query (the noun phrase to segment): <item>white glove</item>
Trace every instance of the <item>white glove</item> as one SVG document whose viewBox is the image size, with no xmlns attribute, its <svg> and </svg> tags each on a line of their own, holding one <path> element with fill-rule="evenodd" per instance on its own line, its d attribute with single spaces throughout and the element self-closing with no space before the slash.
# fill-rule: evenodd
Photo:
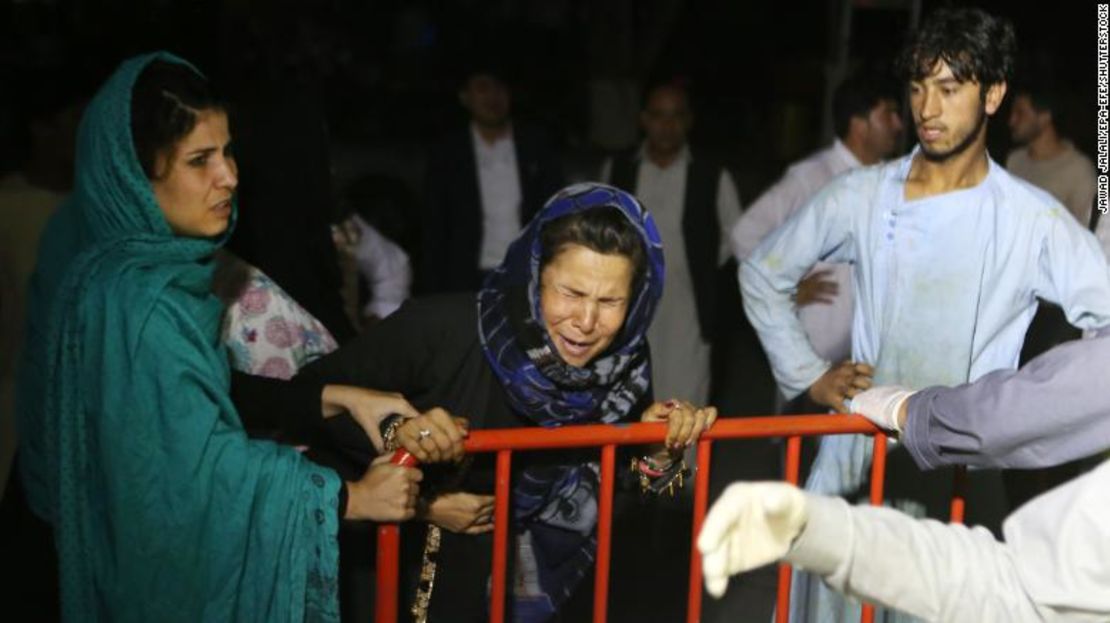
<svg viewBox="0 0 1110 623">
<path fill-rule="evenodd" d="M 902 432 L 898 422 L 898 414 L 901 407 L 906 400 L 917 392 L 898 386 L 875 386 L 858 394 L 849 400 L 847 404 L 848 408 L 851 412 L 861 414 L 882 429 Z"/>
<path fill-rule="evenodd" d="M 703 570 L 707 591 L 715 597 L 720 598 L 726 590 L 729 576 L 756 568 L 778 560 L 785 555 L 794 539 L 799 534 L 807 519 L 806 498 L 797 487 L 782 482 L 738 482 L 729 486 L 709 511 L 698 538 L 697 545 L 703 556 Z"/>
</svg>

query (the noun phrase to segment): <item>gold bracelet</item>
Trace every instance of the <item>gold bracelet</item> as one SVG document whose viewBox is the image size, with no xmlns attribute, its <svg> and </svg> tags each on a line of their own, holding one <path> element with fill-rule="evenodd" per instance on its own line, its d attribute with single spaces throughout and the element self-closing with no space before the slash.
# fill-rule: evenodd
<svg viewBox="0 0 1110 623">
<path fill-rule="evenodd" d="M 383 436 L 383 447 L 386 452 L 394 452 L 399 446 L 399 442 L 397 438 L 397 434 L 400 427 L 406 420 L 404 417 L 396 417 L 395 421 L 390 422 L 385 429 Z"/>
<path fill-rule="evenodd" d="M 684 460 L 675 461 L 665 469 L 657 469 L 644 458 L 633 458 L 631 464 L 630 469 L 637 475 L 642 495 L 661 495 L 665 492 L 673 498 L 676 488 L 682 489 L 685 483 L 685 479 L 688 469 Z"/>
</svg>

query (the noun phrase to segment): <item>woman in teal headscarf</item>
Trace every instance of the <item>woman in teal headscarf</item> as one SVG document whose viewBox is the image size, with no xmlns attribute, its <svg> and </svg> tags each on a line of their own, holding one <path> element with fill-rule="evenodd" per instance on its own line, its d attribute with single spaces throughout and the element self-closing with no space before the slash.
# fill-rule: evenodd
<svg viewBox="0 0 1110 623">
<path fill-rule="evenodd" d="M 236 167 L 229 151 L 228 117 L 192 67 L 167 54 L 152 54 L 125 61 L 90 103 L 79 130 L 75 193 L 46 229 L 30 297 L 31 338 L 23 360 L 19 387 L 20 471 L 31 509 L 52 524 L 59 559 L 63 618 L 70 620 L 198 621 L 203 620 L 337 620 L 338 518 L 397 520 L 411 516 L 418 471 L 379 465 L 346 486 L 334 471 L 313 464 L 292 448 L 248 439 L 228 395 L 228 363 L 217 339 L 222 308 L 210 291 L 213 252 L 223 243 L 235 218 Z M 385 504 L 372 505 L 371 488 L 387 497 Z"/>
</svg>

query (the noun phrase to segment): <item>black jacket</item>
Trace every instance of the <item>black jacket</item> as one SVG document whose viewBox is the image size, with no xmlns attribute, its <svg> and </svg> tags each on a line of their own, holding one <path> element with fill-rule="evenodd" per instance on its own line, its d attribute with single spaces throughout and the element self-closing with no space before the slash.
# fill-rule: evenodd
<svg viewBox="0 0 1110 623">
<path fill-rule="evenodd" d="M 478 337 L 476 296 L 473 292 L 410 300 L 397 312 L 370 327 L 351 342 L 303 369 L 296 380 L 348 384 L 401 393 L 420 411 L 440 406 L 454 415 L 469 418 L 471 430 L 536 426 L 533 422 L 512 411 L 500 383 L 487 362 Z M 429 614 L 429 621 L 484 621 L 488 617 L 486 591 L 491 562 L 492 535 L 460 535 L 442 531 L 441 552 Z M 375 453 L 364 431 L 347 415 L 327 419 L 324 424 L 328 440 L 342 451 L 342 462 L 325 461 L 350 480 L 360 477 Z M 460 489 L 473 493 L 492 495 L 494 482 L 494 454 L 476 454 Z M 597 460 L 596 448 L 577 451 L 515 453 L 512 460 L 514 472 L 529 465 Z M 406 549 L 405 560 L 410 563 L 418 559 L 423 530 L 419 524 L 408 523 L 405 529 L 418 531 L 415 550 Z M 436 486 L 437 476 L 434 466 L 427 466 L 422 491 Z M 650 393 L 634 408 L 630 419 L 636 420 L 652 399 Z M 409 569 L 409 585 L 415 587 L 414 570 Z"/>
<path fill-rule="evenodd" d="M 697 152 L 691 159 L 687 171 L 682 220 L 682 227 L 688 266 L 695 296 L 700 333 L 705 341 L 713 343 L 716 326 L 718 305 L 717 296 L 718 251 L 720 236 L 720 225 L 717 214 L 717 194 L 723 167 Z M 611 175 L 613 185 L 635 195 L 638 168 L 640 163 L 636 151 L 626 151 L 614 157 Z M 647 210 L 652 210 L 654 206 L 646 205 Z"/>
<path fill-rule="evenodd" d="M 469 125 L 445 137 L 430 153 L 427 172 L 425 209 L 422 220 L 422 257 L 416 277 L 419 290 L 426 293 L 468 291 L 480 288 L 479 258 L 482 235 L 482 209 L 477 166 L 474 154 L 473 136 Z M 514 124 L 513 133 L 522 197 L 520 218 L 522 226 L 527 224 L 547 199 L 563 185 L 561 166 L 556 155 L 541 131 L 524 124 Z"/>
</svg>

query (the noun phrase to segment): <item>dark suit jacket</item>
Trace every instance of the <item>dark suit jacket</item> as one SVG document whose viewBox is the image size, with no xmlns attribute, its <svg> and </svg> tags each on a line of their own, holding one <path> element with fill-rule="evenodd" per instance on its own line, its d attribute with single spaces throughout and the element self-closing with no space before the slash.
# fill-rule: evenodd
<svg viewBox="0 0 1110 623">
<path fill-rule="evenodd" d="M 468 125 L 445 137 L 432 151 L 429 158 L 426 186 L 426 207 L 422 221 L 422 257 L 416 277 L 418 289 L 425 293 L 475 290 L 480 287 L 479 255 L 482 236 L 482 209 L 477 167 L 471 130 Z M 556 154 L 541 131 L 524 124 L 514 123 L 513 136 L 522 194 L 521 225 L 526 225 L 549 197 L 563 186 L 561 167 Z"/>
</svg>

